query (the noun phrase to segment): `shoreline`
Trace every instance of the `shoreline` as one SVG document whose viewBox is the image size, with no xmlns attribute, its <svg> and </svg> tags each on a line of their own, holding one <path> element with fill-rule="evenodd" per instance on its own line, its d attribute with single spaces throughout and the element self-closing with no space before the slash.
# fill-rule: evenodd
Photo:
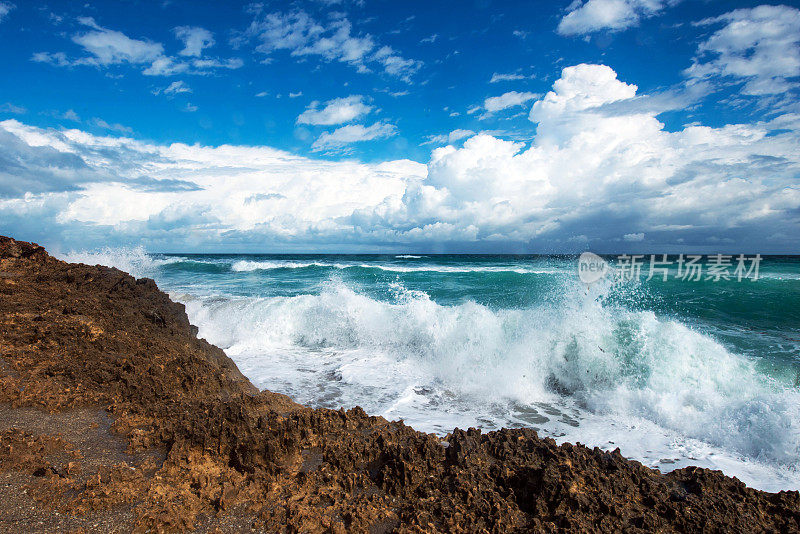
<svg viewBox="0 0 800 534">
<path fill-rule="evenodd" d="M 221 349 L 196 338 L 197 329 L 190 324 L 182 304 L 173 303 L 150 279 L 136 279 L 114 268 L 64 263 L 49 256 L 40 246 L 0 237 L 0 304 L 3 314 L 0 361 L 0 474 L 13 481 L 0 494 L 18 507 L 0 513 L 0 525 L 35 517 L 76 530 L 169 531 L 190 529 L 275 531 L 284 528 L 308 531 L 457 531 L 700 530 L 731 529 L 800 531 L 800 495 L 797 491 L 761 492 L 713 470 L 689 467 L 663 474 L 611 452 L 539 438 L 532 429 L 506 429 L 489 432 L 455 430 L 442 438 L 367 414 L 360 408 L 336 410 L 306 408 L 279 394 L 256 390 Z M 40 415 L 51 423 L 36 426 Z"/>
</svg>

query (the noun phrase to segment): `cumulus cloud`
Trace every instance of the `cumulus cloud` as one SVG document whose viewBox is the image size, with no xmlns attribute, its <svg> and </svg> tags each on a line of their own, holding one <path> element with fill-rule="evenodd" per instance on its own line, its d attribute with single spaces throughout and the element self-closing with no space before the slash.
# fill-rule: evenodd
<svg viewBox="0 0 800 534">
<path fill-rule="evenodd" d="M 183 56 L 189 56 L 200 57 L 204 49 L 212 46 L 216 43 L 213 38 L 213 34 L 209 31 L 200 27 L 181 26 L 174 29 L 176 37 L 184 43 L 184 49 L 178 53 Z"/>
<path fill-rule="evenodd" d="M 344 243 L 367 248 L 395 246 L 449 250 L 574 250 L 588 247 L 602 253 L 626 249 L 683 252 L 793 252 L 800 248 L 800 188 L 796 182 L 800 171 L 800 119 L 788 114 L 765 121 L 716 127 L 690 125 L 676 131 L 666 130 L 654 111 L 640 105 L 636 85 L 618 78 L 613 69 L 602 65 L 577 65 L 565 68 L 548 93 L 531 107 L 537 133 L 522 141 L 503 140 L 486 133 L 467 135 L 461 148 L 451 144 L 434 149 L 427 165 L 402 160 L 374 164 L 306 158 L 266 147 L 161 145 L 126 138 L 95 136 L 79 130 L 47 130 L 8 120 L 0 123 L 0 232 L 78 247 L 140 241 L 152 249 L 171 250 L 190 245 L 198 248 L 291 246 L 309 248 Z M 340 147 L 352 142 L 395 134 L 395 127 L 380 122 L 370 126 L 346 125 L 320 138 L 317 147 Z"/>
<path fill-rule="evenodd" d="M 566 68 L 550 93 L 533 105 L 530 118 L 539 125 L 530 146 L 480 134 L 465 141 L 463 148 L 445 147 L 433 151 L 427 181 L 407 197 L 420 208 L 416 218 L 433 220 L 466 230 L 471 224 L 485 240 L 493 235 L 522 240 L 558 236 L 562 243 L 573 236 L 586 236 L 590 242 L 608 242 L 621 236 L 663 243 L 686 234 L 691 239 L 715 229 L 742 246 L 759 247 L 757 227 L 766 236 L 797 223 L 800 192 L 792 177 L 800 168 L 800 156 L 790 147 L 799 140 L 797 131 L 779 133 L 779 124 L 729 125 L 718 129 L 695 125 L 673 133 L 665 131 L 653 112 L 643 112 L 636 104 L 625 114 L 623 103 L 635 104 L 636 86 L 618 80 L 615 71 L 603 65 L 580 65 Z M 602 112 L 608 104 L 618 105 L 614 115 Z"/>
<path fill-rule="evenodd" d="M 190 238 L 197 243 L 259 243 L 326 240 L 333 242 L 351 241 L 346 236 L 353 228 L 347 219 L 356 208 L 376 206 L 388 198 L 400 199 L 409 182 L 423 178 L 426 166 L 405 160 L 371 164 L 314 160 L 266 147 L 229 146 L 209 147 L 182 144 L 158 145 L 125 138 L 95 136 L 79 130 L 44 130 L 11 120 L 0 122 L 0 234 L 27 235 L 36 227 L 48 234 L 36 237 L 39 241 L 77 246 L 95 246 L 128 242 L 138 235 L 155 247 L 172 248 Z M 31 227 L 30 217 L 38 218 Z"/>
<path fill-rule="evenodd" d="M 692 66 L 686 71 L 692 78 L 746 82 L 741 92 L 752 95 L 777 94 L 798 86 L 797 79 L 800 75 L 800 10 L 786 6 L 772 6 L 764 5 L 750 9 L 740 9 L 712 18 L 701 21 L 699 25 L 708 26 L 725 24 L 698 47 L 698 53 Z"/>
<path fill-rule="evenodd" d="M 484 108 L 491 113 L 506 109 L 523 105 L 531 100 L 535 99 L 539 95 L 529 92 L 523 92 L 511 91 L 499 96 L 486 98 L 484 102 Z"/>
<path fill-rule="evenodd" d="M 587 1 L 576 0 L 569 6 L 567 14 L 563 17 L 558 26 L 558 32 L 563 35 L 575 35 L 586 34 L 603 30 L 617 31 L 638 25 L 641 19 L 654 16 L 666 7 L 675 4 L 681 0 L 585 0 Z"/>
<path fill-rule="evenodd" d="M 537 138 L 538 143 L 559 142 L 563 139 L 579 135 L 582 119 L 599 112 L 599 106 L 632 99 L 636 94 L 637 86 L 618 80 L 616 72 L 606 65 L 588 64 L 580 64 L 562 70 L 562 75 L 553 85 L 553 90 L 547 93 L 544 98 L 534 103 L 529 114 L 530 121 L 538 123 Z"/>
<path fill-rule="evenodd" d="M 88 56 L 70 59 L 64 52 L 38 52 L 32 55 L 32 61 L 47 63 L 60 67 L 86 65 L 101 68 L 126 64 L 140 68 L 143 74 L 155 76 L 168 76 L 181 73 L 204 74 L 219 68 L 237 69 L 244 63 L 237 58 L 223 60 L 212 58 L 200 58 L 203 48 L 210 45 L 209 41 L 201 39 L 197 32 L 202 28 L 176 28 L 178 37 L 184 39 L 185 45 L 182 55 L 198 57 L 191 60 L 179 59 L 165 54 L 163 44 L 145 39 L 134 39 L 121 32 L 102 27 L 92 17 L 82 17 L 77 20 L 90 30 L 77 33 L 72 37 L 72 41 L 82 47 Z"/>
<path fill-rule="evenodd" d="M 287 50 L 294 57 L 318 56 L 330 61 L 337 61 L 351 65 L 361 72 L 368 72 L 373 64 L 380 66 L 384 72 L 402 79 L 409 80 L 411 75 L 421 67 L 422 63 L 416 60 L 404 58 L 389 46 L 380 46 L 371 34 L 353 35 L 351 22 L 342 16 L 325 23 L 318 22 L 304 11 L 263 13 L 259 11 L 244 35 L 243 40 L 254 39 L 259 43 L 255 49 L 267 56 L 278 50 Z"/>
<path fill-rule="evenodd" d="M 352 95 L 345 98 L 339 98 L 328 101 L 320 109 L 320 103 L 315 101 L 302 113 L 297 117 L 297 122 L 301 124 L 320 125 L 332 125 L 350 122 L 361 116 L 368 114 L 373 108 L 364 102 L 364 97 L 360 95 Z"/>
<path fill-rule="evenodd" d="M 312 149 L 317 151 L 341 148 L 353 143 L 391 137 L 397 134 L 397 129 L 394 125 L 382 122 L 378 122 L 369 126 L 357 125 L 349 125 L 338 128 L 331 132 L 324 132 L 312 145 Z"/>
</svg>

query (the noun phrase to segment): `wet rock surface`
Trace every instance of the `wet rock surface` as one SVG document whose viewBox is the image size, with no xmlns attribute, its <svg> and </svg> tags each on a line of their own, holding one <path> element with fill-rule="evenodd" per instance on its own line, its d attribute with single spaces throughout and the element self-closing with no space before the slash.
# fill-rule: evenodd
<svg viewBox="0 0 800 534">
<path fill-rule="evenodd" d="M 112 268 L 61 263 L 40 246 L 0 237 L 0 499 L 0 530 L 54 532 L 242 531 L 287 532 L 561 532 L 800 532 L 800 495 L 796 492 L 764 493 L 715 471 L 689 467 L 664 475 L 614 453 L 539 438 L 533 430 L 455 431 L 443 439 L 366 413 L 358 407 L 339 411 L 306 408 L 279 394 L 257 391 L 221 350 L 198 338 L 181 305 L 170 301 L 151 279 L 138 279 Z"/>
</svg>

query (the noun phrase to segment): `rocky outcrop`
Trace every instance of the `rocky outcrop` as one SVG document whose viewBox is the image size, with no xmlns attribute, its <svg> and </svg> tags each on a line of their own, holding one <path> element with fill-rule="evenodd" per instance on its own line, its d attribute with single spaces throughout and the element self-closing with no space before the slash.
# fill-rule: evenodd
<svg viewBox="0 0 800 534">
<path fill-rule="evenodd" d="M 614 453 L 539 438 L 533 430 L 522 429 L 488 432 L 456 430 L 444 438 L 418 432 L 403 424 L 369 416 L 359 408 L 336 411 L 303 407 L 278 394 L 257 391 L 221 350 L 197 338 L 181 304 L 174 303 L 148 279 L 138 279 L 113 268 L 62 263 L 48 255 L 41 247 L 0 236 L 0 426 L 0 471 L 17 481 L 3 498 L 28 499 L 35 505 L 26 517 L 22 499 L 17 509 L 0 509 L 0 527 L 5 519 L 56 517 L 77 529 L 107 531 L 236 530 L 326 532 L 420 532 L 597 531 L 664 532 L 731 531 L 764 532 L 800 530 L 800 495 L 796 492 L 764 493 L 715 471 L 691 467 L 664 475 Z M 106 437 L 80 439 L 104 424 L 111 425 Z M 45 430 L 29 421 L 38 413 L 50 418 Z M 120 439 L 129 450 L 118 451 Z"/>
</svg>

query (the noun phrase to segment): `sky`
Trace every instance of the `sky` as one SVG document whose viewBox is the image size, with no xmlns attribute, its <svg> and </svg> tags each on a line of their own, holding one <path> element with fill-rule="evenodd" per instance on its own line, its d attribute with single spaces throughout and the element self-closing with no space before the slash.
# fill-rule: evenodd
<svg viewBox="0 0 800 534">
<path fill-rule="evenodd" d="M 328 0 L 253 3 L 186 1 L 42 2 L 0 1 L 0 233 L 61 250 L 135 246 L 158 252 L 409 252 L 476 253 L 664 252 L 800 253 L 800 2 L 777 3 L 697 0 L 452 1 Z"/>
</svg>

